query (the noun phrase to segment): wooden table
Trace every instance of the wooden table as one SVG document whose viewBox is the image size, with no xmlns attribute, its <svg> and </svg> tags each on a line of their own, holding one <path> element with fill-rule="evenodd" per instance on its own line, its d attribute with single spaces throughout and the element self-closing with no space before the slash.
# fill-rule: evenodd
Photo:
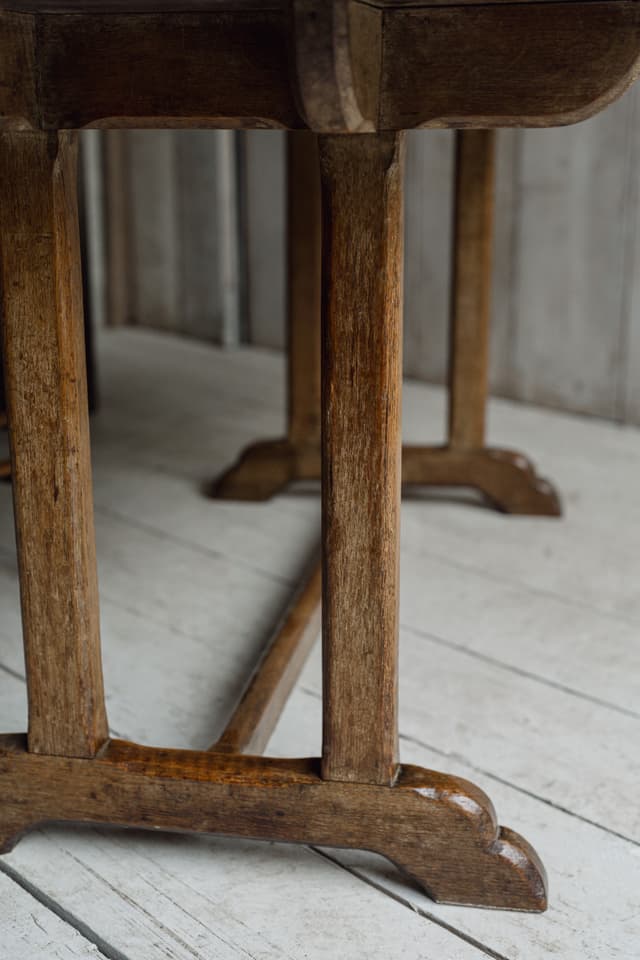
<svg viewBox="0 0 640 960">
<path fill-rule="evenodd" d="M 402 453 L 402 487 L 430 486 L 467 487 L 480 492 L 488 503 L 507 514 L 561 516 L 561 501 L 552 483 L 538 475 L 532 462 L 522 452 L 486 445 L 486 413 L 489 391 L 489 362 L 496 130 L 461 129 L 456 132 L 448 385 L 448 435 L 444 445 L 404 445 Z M 319 480 L 321 472 L 321 364 L 320 355 L 321 299 L 321 192 L 317 136 L 309 131 L 290 131 L 287 140 L 287 237 L 288 419 L 285 437 L 252 443 L 241 453 L 237 461 L 211 483 L 208 491 L 213 498 L 254 501 L 267 500 L 296 481 Z"/>
<path fill-rule="evenodd" d="M 459 778 L 397 763 L 398 553 L 401 455 L 400 438 L 403 130 L 420 126 L 480 127 L 562 124 L 579 120 L 602 108 L 634 79 L 640 51 L 640 6 L 634 0 L 507 2 L 365 0 L 136 0 L 4 0 L 0 14 L 0 262 L 3 305 L 3 340 L 29 705 L 29 732 L 0 737 L 0 846 L 7 851 L 24 831 L 46 820 L 107 823 L 371 849 L 394 861 L 438 901 L 542 911 L 547 899 L 544 869 L 527 841 L 497 823 L 491 803 L 479 789 Z M 318 133 L 323 215 L 322 441 L 324 722 L 322 758 L 279 760 L 243 753 L 260 748 L 273 721 L 296 642 L 267 655 L 221 740 L 209 753 L 151 748 L 109 739 L 104 700 L 100 648 L 77 219 L 75 130 L 84 127 L 277 127 Z M 308 626 L 293 617 L 283 633 L 293 639 Z M 317 578 L 307 586 L 309 604 L 319 588 Z"/>
</svg>

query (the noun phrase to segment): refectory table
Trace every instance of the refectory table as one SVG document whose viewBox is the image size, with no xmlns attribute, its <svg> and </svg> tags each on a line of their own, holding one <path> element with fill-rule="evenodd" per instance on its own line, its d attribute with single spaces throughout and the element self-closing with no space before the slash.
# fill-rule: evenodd
<svg viewBox="0 0 640 960">
<path fill-rule="evenodd" d="M 397 763 L 398 554 L 401 454 L 400 437 L 403 131 L 418 127 L 489 128 L 514 125 L 545 126 L 578 121 L 604 107 L 634 79 L 640 53 L 640 4 L 632 0 L 240 0 L 4 0 L 0 5 L 0 273 L 5 371 L 29 707 L 29 732 L 0 737 L 0 846 L 7 851 L 27 829 L 46 821 L 106 823 L 369 849 L 387 856 L 439 901 L 537 911 L 546 908 L 544 868 L 526 840 L 498 824 L 491 803 L 479 789 L 459 778 Z M 323 216 L 322 320 L 323 686 L 323 757 L 282 761 L 245 753 L 261 749 L 282 699 L 261 695 L 289 671 L 298 646 L 284 643 L 265 658 L 221 740 L 207 753 L 151 748 L 108 738 L 100 649 L 76 195 L 76 130 L 85 127 L 224 127 L 309 129 L 318 134 Z M 301 631 L 294 618 L 285 625 L 285 641 Z M 313 601 L 317 578 L 302 600 Z"/>
</svg>

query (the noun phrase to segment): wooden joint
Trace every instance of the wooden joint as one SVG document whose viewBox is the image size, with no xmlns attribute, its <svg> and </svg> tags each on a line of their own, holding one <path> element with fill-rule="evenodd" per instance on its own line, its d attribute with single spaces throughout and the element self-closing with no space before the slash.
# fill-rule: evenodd
<svg viewBox="0 0 640 960">
<path fill-rule="evenodd" d="M 297 92 L 303 116 L 311 130 L 324 133 L 357 133 L 373 132 L 377 127 L 381 53 L 381 14 L 378 10 L 347 0 L 291 0 L 293 59 Z"/>
</svg>

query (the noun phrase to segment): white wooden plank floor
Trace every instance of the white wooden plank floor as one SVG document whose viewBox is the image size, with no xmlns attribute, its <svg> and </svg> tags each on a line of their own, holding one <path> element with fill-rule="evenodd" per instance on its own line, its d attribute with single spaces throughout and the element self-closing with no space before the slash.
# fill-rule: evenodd
<svg viewBox="0 0 640 960">
<path fill-rule="evenodd" d="M 401 759 L 467 776 L 489 792 L 502 822 L 521 832 L 537 847 L 549 870 L 551 907 L 544 917 L 434 905 L 381 859 L 364 853 L 104 829 L 44 828 L 28 836 L 0 864 L 0 960 L 90 957 L 130 960 L 214 958 L 415 958 L 421 960 L 480 960 L 486 956 L 516 960 L 637 960 L 640 956 L 640 537 L 640 431 L 496 401 L 491 408 L 491 437 L 532 455 L 563 491 L 567 515 L 562 521 L 503 517 L 464 498 L 422 493 L 404 502 L 402 554 Z M 251 438 L 280 434 L 283 418 L 283 366 L 281 357 L 254 349 L 230 353 L 149 332 L 121 331 L 104 334 L 100 346 L 102 406 L 93 423 L 96 510 L 108 709 L 113 732 L 130 739 L 173 746 L 205 747 L 221 729 L 248 669 L 318 539 L 319 509 L 316 493 L 297 491 L 262 505 L 212 503 L 199 496 L 199 482 L 223 468 Z M 9 489 L 0 487 L 0 730 L 24 729 L 27 718 Z M 272 754 L 306 755 L 318 751 L 320 736 L 320 670 L 316 648 L 271 742 Z M 423 439 L 426 424 L 440 440 L 443 392 L 412 384 L 405 391 L 406 438 Z"/>
</svg>

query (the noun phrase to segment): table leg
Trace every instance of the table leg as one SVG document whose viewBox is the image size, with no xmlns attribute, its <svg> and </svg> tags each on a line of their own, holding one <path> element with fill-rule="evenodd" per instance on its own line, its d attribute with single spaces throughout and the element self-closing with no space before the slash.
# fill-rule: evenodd
<svg viewBox="0 0 640 960">
<path fill-rule="evenodd" d="M 320 400 L 321 222 L 320 183 L 317 136 L 309 131 L 292 131 L 287 134 L 287 165 L 288 323 L 288 424 L 286 437 L 253 444 L 243 451 L 238 461 L 211 485 L 211 495 L 217 498 L 244 500 L 261 500 L 270 498 L 296 480 L 317 479 L 320 473 Z"/>
<path fill-rule="evenodd" d="M 74 133 L 6 132 L 0 138 L 0 262 L 3 316 L 3 355 L 12 465 L 14 503 L 29 706 L 29 751 L 71 757 L 93 757 L 107 739 L 99 633 L 98 597 L 94 534 L 76 185 L 77 143 Z"/>
<path fill-rule="evenodd" d="M 485 446 L 485 419 L 488 394 L 488 378 L 494 203 L 495 132 L 491 130 L 474 131 L 457 131 L 456 137 L 454 230 L 452 255 L 453 271 L 451 298 L 449 377 L 449 447 L 456 449 L 472 449 Z"/>
<path fill-rule="evenodd" d="M 485 447 L 485 419 L 488 396 L 488 370 L 493 232 L 495 131 L 464 131 L 456 133 L 456 157 L 450 363 L 449 368 L 449 436 L 446 446 L 410 445 L 403 449 L 403 485 L 466 486 L 480 490 L 494 505 L 505 512 L 555 516 L 561 514 L 560 500 L 552 484 L 538 476 L 529 458 L 516 451 Z M 319 429 L 319 337 L 320 291 L 319 287 L 320 205 L 316 136 L 306 130 L 288 133 L 288 283 L 289 287 L 288 430 L 285 438 L 251 444 L 211 488 L 213 497 L 254 500 L 269 499 L 295 480 L 317 480 L 320 474 Z"/>
<path fill-rule="evenodd" d="M 389 784 L 397 772 L 397 662 L 401 437 L 400 433 L 402 262 L 402 135 L 364 135 L 320 137 L 323 196 L 323 290 L 322 361 L 323 428 L 322 451 L 323 551 L 323 668 L 324 672 L 323 775 L 327 779 Z"/>
<path fill-rule="evenodd" d="M 529 459 L 517 451 L 486 447 L 485 426 L 488 391 L 495 169 L 495 130 L 465 130 L 456 132 L 454 222 L 450 333 L 449 386 L 449 434 L 446 446 L 406 446 L 403 452 L 403 484 L 410 485 L 468 486 L 479 490 L 497 507 L 507 513 L 557 516 L 561 511 L 558 495 L 550 483 L 538 477 Z"/>
</svg>

